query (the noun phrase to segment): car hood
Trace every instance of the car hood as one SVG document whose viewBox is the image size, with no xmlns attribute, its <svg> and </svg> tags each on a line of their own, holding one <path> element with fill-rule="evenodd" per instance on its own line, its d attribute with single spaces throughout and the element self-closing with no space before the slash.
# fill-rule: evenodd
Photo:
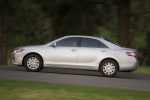
<svg viewBox="0 0 150 100">
<path fill-rule="evenodd" d="M 16 49 L 21 49 L 19 48 L 25 49 L 36 48 L 40 48 L 44 46 L 45 45 L 32 45 L 30 46 L 23 46 L 15 48 Z"/>
</svg>

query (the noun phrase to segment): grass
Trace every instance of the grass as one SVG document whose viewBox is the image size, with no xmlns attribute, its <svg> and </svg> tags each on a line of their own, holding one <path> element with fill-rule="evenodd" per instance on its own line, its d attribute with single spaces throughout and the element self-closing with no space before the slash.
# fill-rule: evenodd
<svg viewBox="0 0 150 100">
<path fill-rule="evenodd" d="M 4 79 L 0 79 L 0 100 L 150 100 L 150 92 L 146 91 L 133 90 L 123 89 L 108 88 L 100 87 L 85 86 L 73 85 L 49 83 L 44 82 L 28 81 L 16 80 Z"/>
<path fill-rule="evenodd" d="M 135 71 L 133 72 L 135 73 L 148 74 L 150 74 L 150 66 L 145 67 L 147 66 L 142 66 L 138 67 L 139 68 Z"/>
</svg>

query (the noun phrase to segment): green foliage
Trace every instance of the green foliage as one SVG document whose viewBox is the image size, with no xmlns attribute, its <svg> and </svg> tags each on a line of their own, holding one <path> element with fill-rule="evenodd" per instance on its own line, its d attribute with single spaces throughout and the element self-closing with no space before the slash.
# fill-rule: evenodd
<svg viewBox="0 0 150 100">
<path fill-rule="evenodd" d="M 150 19 L 149 21 L 150 13 L 148 11 L 150 10 L 149 5 L 150 5 L 150 1 L 149 0 L 145 0 L 139 1 L 138 2 L 134 0 L 131 4 L 132 4 L 131 7 L 132 13 L 131 28 L 131 36 L 134 41 L 133 42 L 132 46 L 135 48 L 145 47 L 146 45 L 145 39 L 146 35 L 146 33 L 150 30 L 149 25 L 150 27 Z"/>
<path fill-rule="evenodd" d="M 150 74 L 150 66 L 139 66 L 141 67 L 137 67 L 139 68 L 135 71 L 133 72 L 135 73 L 146 74 Z"/>
<path fill-rule="evenodd" d="M 148 32 L 147 33 L 145 37 L 146 46 L 144 47 L 139 48 L 139 52 L 140 56 L 139 58 L 142 65 L 143 64 L 147 66 L 149 66 L 150 64 L 150 31 Z"/>
<path fill-rule="evenodd" d="M 34 3 L 29 0 L 23 0 L 19 2 L 17 1 L 16 1 L 13 6 L 12 6 L 14 10 L 14 14 L 11 18 L 11 24 L 10 22 L 11 30 L 11 34 L 18 36 L 16 35 L 27 37 L 25 38 L 21 38 L 20 41 L 21 41 L 25 44 L 39 44 L 47 41 L 50 40 L 51 32 L 50 22 L 50 18 L 46 17 L 43 11 L 41 10 L 40 5 Z"/>
<path fill-rule="evenodd" d="M 47 3 L 46 5 L 43 1 L 39 1 L 36 3 L 40 3 L 44 12 L 48 14 L 52 19 L 51 21 L 52 23 L 53 35 L 54 37 L 52 38 L 57 38 L 66 35 L 74 34 L 87 35 L 94 35 L 98 33 L 97 28 L 99 26 L 106 22 L 102 21 L 105 19 L 106 15 L 106 14 L 109 10 L 109 6 L 106 7 L 102 5 L 104 4 L 97 4 L 91 3 L 95 1 L 87 0 L 62 0 L 56 1 L 58 0 L 53 0 L 51 1 L 47 1 Z M 52 4 L 54 5 L 49 5 Z"/>
<path fill-rule="evenodd" d="M 150 9 L 149 4 L 150 6 L 150 1 L 148 0 L 143 0 L 139 1 L 133 0 L 131 3 L 132 16 L 131 25 L 131 35 L 133 42 L 131 46 L 134 48 L 136 48 L 139 52 L 139 56 L 140 64 L 146 65 L 148 66 L 150 65 L 149 60 L 150 62 L 150 56 L 149 56 L 150 54 L 149 45 L 150 47 L 149 43 L 150 43 L 149 39 L 146 39 L 150 37 L 148 35 L 150 31 L 150 19 L 149 21 L 150 15 Z"/>
<path fill-rule="evenodd" d="M 100 29 L 100 33 L 99 37 L 102 37 L 108 39 L 108 40 L 116 42 L 117 41 L 116 34 L 112 32 L 104 27 L 101 27 Z"/>
<path fill-rule="evenodd" d="M 9 34 L 10 32 L 9 39 L 9 49 L 19 46 L 26 45 L 39 44 L 43 44 L 52 40 L 59 37 L 66 35 L 71 35 L 75 34 L 80 35 L 92 35 L 106 38 L 112 41 L 117 42 L 118 38 L 118 15 L 117 17 L 118 12 L 117 1 L 115 0 L 9 0 Z M 138 50 L 140 55 L 141 63 L 149 65 L 150 58 L 149 56 L 149 45 L 150 41 L 145 40 L 146 36 L 150 30 L 150 12 L 149 14 L 150 9 L 149 4 L 150 6 L 150 0 L 131 0 L 131 13 L 130 32 L 130 36 L 131 42 L 130 47 L 134 48 Z M 148 49 L 148 53 L 144 54 L 146 49 Z M 0 15 L 1 13 L 3 9 L 0 9 Z M 0 28 L 0 37 L 1 35 L 1 26 Z M 1 24 L 1 19 L 0 22 Z"/>
</svg>

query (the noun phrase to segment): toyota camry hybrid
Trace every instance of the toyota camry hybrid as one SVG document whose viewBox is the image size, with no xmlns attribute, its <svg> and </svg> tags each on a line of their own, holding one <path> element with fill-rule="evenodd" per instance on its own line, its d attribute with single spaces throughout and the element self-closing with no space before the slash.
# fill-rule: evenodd
<svg viewBox="0 0 150 100">
<path fill-rule="evenodd" d="M 128 72 L 136 70 L 136 69 L 139 65 L 139 63 L 137 59 L 137 54 L 136 50 L 128 48 L 123 47 L 115 43 L 109 41 L 103 38 L 89 36 L 85 36 L 74 35 L 70 36 L 66 36 L 55 40 L 51 42 L 44 45 L 32 46 L 25 46 L 19 47 L 11 51 L 11 63 L 17 65 L 23 66 L 29 71 L 35 72 L 39 71 L 43 69 L 43 67 L 48 67 L 63 68 L 76 69 L 93 70 L 101 72 L 102 75 L 107 77 L 111 77 L 116 75 L 118 71 L 123 72 Z"/>
</svg>

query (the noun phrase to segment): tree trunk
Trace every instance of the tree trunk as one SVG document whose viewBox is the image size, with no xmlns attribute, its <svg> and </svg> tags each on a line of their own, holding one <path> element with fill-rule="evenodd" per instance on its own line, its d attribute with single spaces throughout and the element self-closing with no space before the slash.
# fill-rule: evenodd
<svg viewBox="0 0 150 100">
<path fill-rule="evenodd" d="M 2 3 L 1 2 L 2 6 L 1 4 L 2 9 L 2 13 L 1 17 L 2 23 L 2 29 L 0 43 L 0 64 L 3 65 L 7 65 L 7 61 L 8 51 L 8 2 L 9 4 L 8 0 L 3 0 L 1 1 Z"/>
<path fill-rule="evenodd" d="M 130 27 L 130 16 L 131 18 L 130 13 L 130 0 L 117 0 L 118 8 L 118 43 L 126 47 L 129 47 L 131 43 L 130 32 L 129 33 Z"/>
</svg>

